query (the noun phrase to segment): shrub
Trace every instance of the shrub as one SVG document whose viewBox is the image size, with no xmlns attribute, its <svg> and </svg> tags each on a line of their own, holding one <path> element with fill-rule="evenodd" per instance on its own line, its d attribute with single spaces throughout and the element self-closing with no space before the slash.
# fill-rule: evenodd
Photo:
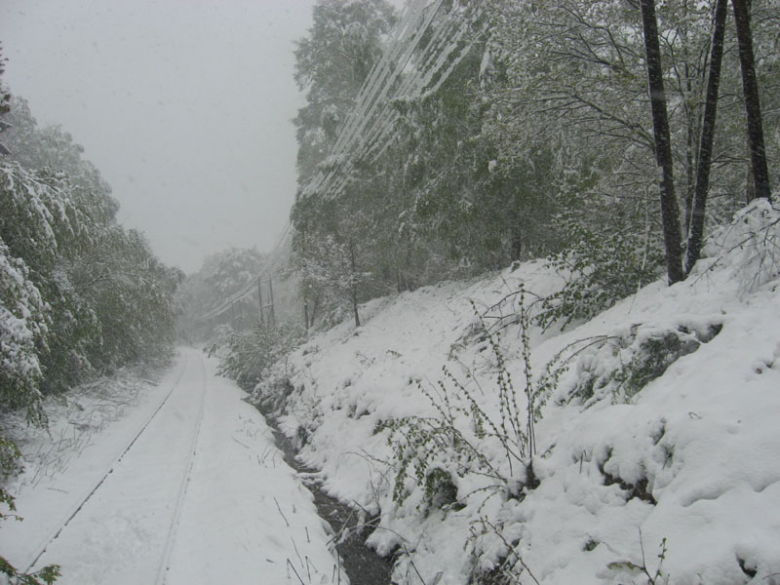
<svg viewBox="0 0 780 585">
<path fill-rule="evenodd" d="M 566 280 L 562 289 L 542 300 L 540 313 L 536 317 L 536 321 L 544 330 L 558 321 L 563 329 L 574 321 L 588 320 L 612 306 L 618 301 L 634 293 L 643 286 L 657 279 L 663 270 L 664 258 L 658 238 L 649 232 L 644 236 L 617 229 L 596 233 L 580 222 L 571 220 L 564 223 L 564 231 L 567 235 L 567 241 L 576 242 L 572 246 L 548 256 L 547 264 Z"/>
<path fill-rule="evenodd" d="M 261 379 L 265 370 L 278 360 L 292 351 L 303 337 L 302 331 L 297 327 L 286 325 L 282 325 L 276 328 L 262 327 L 258 324 L 247 332 L 233 333 L 227 340 L 227 347 L 220 366 L 220 373 L 234 380 L 243 388 L 248 390 L 253 388 Z"/>
<path fill-rule="evenodd" d="M 393 498 L 399 506 L 408 497 L 407 480 L 411 476 L 424 491 L 424 500 L 429 503 L 446 502 L 451 505 L 456 499 L 452 492 L 455 477 L 476 474 L 490 478 L 493 482 L 487 490 L 493 493 L 503 492 L 509 497 L 519 497 L 522 489 L 534 489 L 538 484 L 533 467 L 533 458 L 536 452 L 534 425 L 541 416 L 541 408 L 551 387 L 549 371 L 537 380 L 533 377 L 528 335 L 529 320 L 521 291 L 517 321 L 520 325 L 523 347 L 521 355 L 526 381 L 523 391 L 525 395 L 525 408 L 521 410 L 506 357 L 500 345 L 500 333 L 491 331 L 485 324 L 483 317 L 472 303 L 480 325 L 478 339 L 489 344 L 496 363 L 496 374 L 493 392 L 498 404 L 499 418 L 495 419 L 484 410 L 471 388 L 476 387 L 483 395 L 487 394 L 472 372 L 468 371 L 465 384 L 446 367 L 442 368 L 443 378 L 428 388 L 418 381 L 417 386 L 437 411 L 437 417 L 410 416 L 383 422 L 377 430 L 388 430 L 388 441 L 393 451 L 395 475 Z M 487 455 L 486 442 L 497 442 L 506 464 L 505 468 L 492 461 Z"/>
<path fill-rule="evenodd" d="M 5 483 L 9 477 L 21 470 L 19 462 L 21 455 L 16 445 L 11 441 L 0 436 L 0 503 L 8 509 L 7 513 L 0 512 L 0 521 L 10 518 L 21 520 L 15 513 L 15 499 L 4 487 Z M 9 578 L 9 582 L 14 585 L 52 585 L 61 574 L 59 565 L 49 565 L 35 573 L 27 573 L 21 572 L 8 562 L 4 557 L 0 555 L 0 574 Z"/>
</svg>

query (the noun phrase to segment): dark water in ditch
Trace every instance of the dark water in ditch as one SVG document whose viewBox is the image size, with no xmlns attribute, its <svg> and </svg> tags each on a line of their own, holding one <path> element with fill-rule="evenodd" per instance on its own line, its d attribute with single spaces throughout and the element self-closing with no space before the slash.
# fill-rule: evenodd
<svg viewBox="0 0 780 585">
<path fill-rule="evenodd" d="M 264 411 L 263 407 L 258 407 L 272 430 L 277 447 L 282 451 L 285 462 L 303 476 L 305 485 L 312 492 L 319 515 L 331 526 L 337 542 L 336 547 L 341 560 L 342 566 L 352 585 L 391 585 L 392 561 L 379 556 L 364 543 L 374 529 L 367 525 L 366 518 L 357 510 L 325 493 L 316 479 L 306 478 L 306 474 L 315 474 L 316 470 L 303 465 L 296 457 L 297 452 L 291 440 L 281 432 L 272 414 Z"/>
</svg>

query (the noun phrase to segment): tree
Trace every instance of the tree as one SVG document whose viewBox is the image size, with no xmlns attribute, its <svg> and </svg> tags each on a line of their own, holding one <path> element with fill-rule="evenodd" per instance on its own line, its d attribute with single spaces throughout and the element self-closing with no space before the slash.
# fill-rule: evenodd
<svg viewBox="0 0 780 585">
<path fill-rule="evenodd" d="M 752 172 L 754 183 L 754 197 L 770 198 L 770 186 L 765 147 L 758 85 L 756 75 L 753 47 L 753 36 L 751 30 L 749 4 L 748 0 L 732 0 L 739 48 L 739 57 L 742 75 L 743 89 L 747 119 L 748 146 L 750 154 Z"/>
<path fill-rule="evenodd" d="M 202 266 L 196 273 L 188 275 L 176 292 L 176 301 L 180 308 L 178 327 L 190 342 L 209 341 L 215 329 L 220 325 L 229 325 L 234 329 L 239 328 L 233 320 L 245 318 L 244 326 L 250 326 L 259 313 L 256 280 L 268 261 L 268 256 L 254 248 L 246 249 L 230 248 L 209 256 L 205 259 Z M 250 294 L 238 301 L 237 316 L 229 310 L 219 311 L 227 301 L 247 290 Z"/>
<path fill-rule="evenodd" d="M 40 128 L 31 112 L 27 101 L 15 95 L 10 102 L 11 108 L 6 117 L 10 127 L 3 137 L 12 152 L 11 157 L 26 169 L 43 172 L 53 175 L 59 173 L 66 175 L 73 194 L 82 210 L 90 214 L 92 220 L 97 224 L 106 224 L 115 220 L 119 205 L 117 201 L 111 197 L 111 188 L 94 165 L 89 161 L 83 158 L 84 148 L 75 142 L 72 136 L 60 126 L 48 126 Z"/>
<path fill-rule="evenodd" d="M 317 173 L 328 170 L 333 161 L 327 158 L 337 139 L 339 129 L 355 105 L 355 100 L 372 67 L 382 55 L 382 40 L 395 22 L 395 10 L 386 0 L 320 0 L 314 7 L 312 27 L 306 37 L 298 41 L 295 52 L 296 61 L 295 78 L 300 88 L 307 91 L 306 103 L 295 119 L 298 141 L 298 172 L 299 194 L 291 216 L 296 232 L 293 243 L 297 266 L 305 270 L 302 283 L 306 313 L 312 306 L 309 322 L 317 310 L 326 309 L 320 302 L 331 296 L 337 307 L 340 294 L 353 306 L 354 319 L 359 322 L 356 307 L 361 295 L 359 289 L 362 279 L 356 251 L 363 243 L 359 233 L 365 233 L 365 225 L 359 225 L 354 199 L 362 199 L 362 185 L 352 184 L 349 188 L 350 194 L 335 201 L 320 201 L 320 194 L 312 191 L 310 184 Z M 324 286 L 331 289 L 332 295 L 316 290 Z M 345 273 L 350 275 L 345 286 Z"/>
<path fill-rule="evenodd" d="M 313 24 L 307 36 L 297 41 L 295 52 L 295 80 L 301 90 L 306 90 L 306 105 L 300 109 L 295 119 L 299 146 L 298 159 L 299 184 L 304 185 L 313 175 L 317 165 L 324 160 L 337 137 L 339 127 L 355 104 L 355 98 L 374 64 L 382 55 L 382 37 L 387 34 L 395 21 L 395 9 L 385 0 L 318 0 L 313 9 Z"/>
<path fill-rule="evenodd" d="M 688 242 L 686 255 L 685 274 L 689 274 L 699 257 L 703 239 L 706 203 L 709 189 L 709 179 L 716 122 L 718 97 L 728 3 L 728 0 L 717 0 L 713 21 L 713 29 L 707 91 L 700 143 L 695 188 L 693 199 L 690 223 L 686 226 L 688 230 Z"/>
<path fill-rule="evenodd" d="M 708 170 L 707 183 L 716 187 L 709 212 L 699 197 L 698 218 L 702 232 L 705 212 L 717 221 L 730 217 L 736 207 L 733 197 L 745 181 L 741 171 L 743 145 L 739 141 L 745 108 L 734 97 L 738 82 L 728 29 L 723 35 L 725 73 L 718 79 L 725 99 L 717 103 L 718 126 L 714 126 L 713 100 L 707 113 L 707 90 L 711 70 L 713 27 L 715 2 L 663 2 L 655 11 L 659 58 L 655 79 L 663 82 L 666 101 L 669 171 L 676 165 L 682 173 L 669 172 L 666 182 L 659 177 L 657 138 L 650 125 L 652 108 L 648 77 L 641 12 L 622 1 L 598 0 L 561 0 L 554 2 L 519 3 L 512 0 L 492 0 L 488 3 L 491 19 L 489 46 L 496 73 L 507 76 L 507 83 L 486 86 L 494 117 L 504 136 L 501 157 L 518 159 L 533 148 L 535 137 L 542 136 L 552 148 L 553 165 L 546 181 L 561 210 L 579 206 L 577 201 L 586 198 L 609 203 L 595 206 L 609 211 L 607 217 L 591 213 L 582 219 L 594 233 L 610 228 L 623 217 L 619 232 L 638 239 L 644 233 L 663 233 L 664 225 L 672 231 L 677 197 L 664 197 L 663 207 L 657 195 L 647 198 L 647 186 L 659 181 L 679 195 L 685 206 L 685 230 L 691 228 L 695 187 L 704 188 L 702 171 Z M 753 7 L 761 32 L 763 70 L 756 73 L 765 80 L 778 60 L 776 3 L 771 0 L 754 0 Z M 671 237 L 674 279 L 679 279 L 676 235 Z M 709 154 L 703 147 L 704 125 L 713 136 Z M 776 91 L 764 92 L 762 99 L 775 97 Z M 566 247 L 565 233 L 557 243 Z M 700 158 L 710 156 L 711 163 Z"/>
<path fill-rule="evenodd" d="M 51 319 L 48 305 L 44 300 L 38 287 L 31 278 L 30 269 L 24 259 L 15 255 L 5 242 L 8 227 L 15 228 L 15 223 L 22 219 L 16 212 L 31 200 L 38 204 L 24 209 L 22 223 L 31 219 L 50 229 L 48 210 L 38 198 L 39 193 L 34 180 L 27 172 L 5 158 L 11 151 L 0 141 L 0 187 L 0 364 L 0 411 L 24 408 L 29 423 L 45 428 L 47 421 L 41 403 L 42 396 L 39 387 L 43 374 L 40 356 L 47 348 L 47 340 Z M 0 514 L 0 522 L 15 512 L 15 499 L 5 486 L 8 479 L 20 470 L 19 461 L 21 454 L 15 443 L 7 438 L 0 428 L 0 502 L 5 508 Z M 35 573 L 21 573 L 0 555 L 0 573 L 11 579 L 31 585 L 52 584 L 60 574 L 58 565 L 50 565 Z M 0 45 L 0 118 L 8 113 L 11 97 L 3 85 L 4 61 Z M 41 240 L 52 243 L 48 230 L 44 229 Z M 8 128 L 8 124 L 0 119 L 0 133 Z M 16 240 L 17 246 L 24 243 Z"/>
<path fill-rule="evenodd" d="M 5 71 L 5 64 L 6 60 L 2 55 L 2 45 L 0 42 L 0 134 L 10 126 L 3 118 L 10 110 L 11 93 L 6 88 L 3 82 L 3 75 Z M 8 155 L 11 151 L 0 140 L 0 156 Z"/>
</svg>

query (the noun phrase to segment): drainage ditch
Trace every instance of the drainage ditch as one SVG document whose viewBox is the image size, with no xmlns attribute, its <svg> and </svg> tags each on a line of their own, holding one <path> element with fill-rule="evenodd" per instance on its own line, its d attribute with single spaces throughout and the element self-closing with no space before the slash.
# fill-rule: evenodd
<svg viewBox="0 0 780 585">
<path fill-rule="evenodd" d="M 342 563 L 342 568 L 349 578 L 351 585 L 392 585 L 391 577 L 393 562 L 380 556 L 365 544 L 373 529 L 360 511 L 330 496 L 323 491 L 320 482 L 312 477 L 306 477 L 316 474 L 317 470 L 305 466 L 296 458 L 297 452 L 291 440 L 282 433 L 273 415 L 258 407 L 272 431 L 277 447 L 282 451 L 285 462 L 303 476 L 306 487 L 312 492 L 318 513 L 332 528 L 336 542 L 336 548 Z"/>
</svg>

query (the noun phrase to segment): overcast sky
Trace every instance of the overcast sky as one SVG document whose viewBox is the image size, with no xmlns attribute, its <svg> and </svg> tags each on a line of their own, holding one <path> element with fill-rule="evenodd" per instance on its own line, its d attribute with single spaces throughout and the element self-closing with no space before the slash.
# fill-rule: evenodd
<svg viewBox="0 0 780 585">
<path fill-rule="evenodd" d="M 13 93 L 26 98 L 39 124 L 58 123 L 71 133 L 113 188 L 113 194 L 121 203 L 119 219 L 125 226 L 144 230 L 159 258 L 190 272 L 198 268 L 204 256 L 230 246 L 252 247 L 269 252 L 286 225 L 295 192 L 295 135 L 291 120 L 304 100 L 293 82 L 293 41 L 305 35 L 311 24 L 312 0 L 0 0 L 0 38 L 8 61 L 5 78 Z"/>
</svg>

